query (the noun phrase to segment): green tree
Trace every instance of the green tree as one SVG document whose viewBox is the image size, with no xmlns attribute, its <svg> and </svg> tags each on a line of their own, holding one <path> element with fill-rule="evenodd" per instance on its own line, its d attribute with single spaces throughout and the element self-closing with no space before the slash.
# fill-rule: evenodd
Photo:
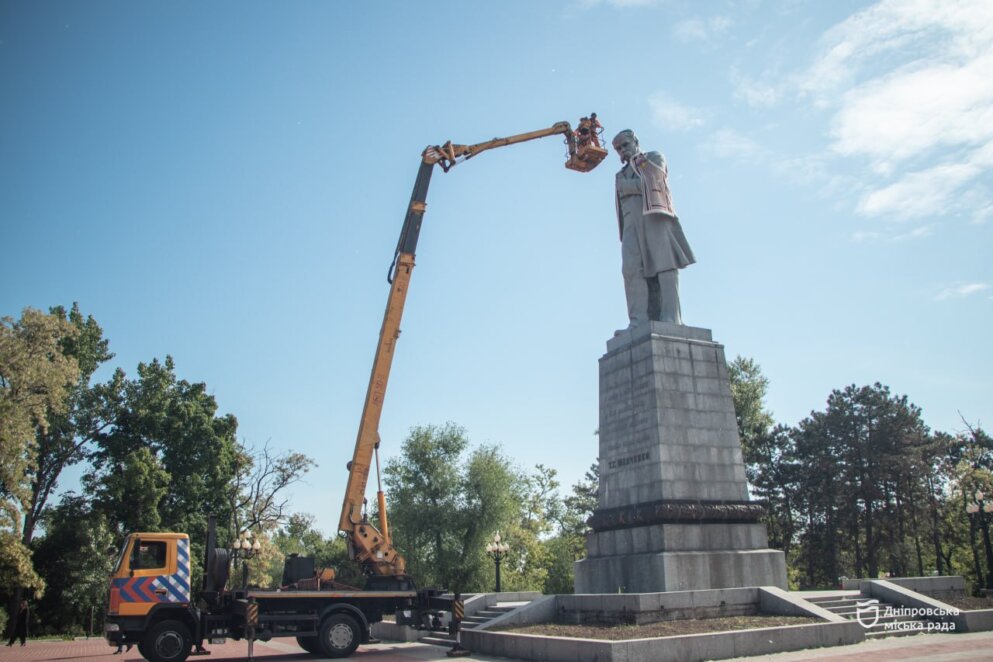
<svg viewBox="0 0 993 662">
<path fill-rule="evenodd" d="M 32 492 L 32 477 L 38 466 L 38 435 L 48 434 L 50 420 L 67 412 L 70 387 L 79 379 L 80 369 L 76 360 L 62 351 L 62 343 L 77 331 L 61 317 L 26 308 L 18 321 L 6 316 L 0 320 L 0 590 L 7 592 L 19 591 L 21 587 L 43 590 L 44 582 L 33 568 L 29 550 L 23 539 L 23 525 L 25 514 L 31 512 Z"/>
<path fill-rule="evenodd" d="M 552 544 L 553 533 L 558 527 L 564 515 L 564 506 L 558 492 L 557 471 L 539 464 L 534 471 L 520 476 L 520 513 L 517 521 L 511 524 L 502 534 L 510 548 L 503 566 L 502 579 L 502 590 L 533 591 L 542 591 L 548 581 L 550 569 L 557 559 L 555 553 L 560 551 L 557 546 Z"/>
<path fill-rule="evenodd" d="M 168 355 L 164 362 L 139 363 L 136 379 L 123 379 L 119 374 L 110 383 L 121 388 L 116 398 L 121 402 L 116 416 L 107 430 L 97 435 L 95 449 L 90 457 L 93 467 L 86 480 L 94 487 L 121 471 L 127 458 L 140 448 L 148 448 L 171 478 L 167 491 L 159 503 L 161 525 L 168 529 L 188 532 L 205 530 L 208 512 L 217 515 L 220 521 L 228 521 L 230 500 L 227 490 L 235 476 L 238 456 L 236 438 L 237 422 L 233 414 L 218 415 L 216 402 L 204 383 L 191 383 L 176 376 L 174 362 Z M 126 521 L 127 502 L 105 500 L 101 503 L 111 523 Z"/>
<path fill-rule="evenodd" d="M 118 470 L 104 474 L 98 483 L 86 483 L 96 508 L 106 519 L 114 523 L 118 535 L 133 532 L 159 530 L 162 523 L 160 508 L 161 503 L 168 493 L 172 478 L 150 447 L 139 447 L 127 454 L 117 466 Z"/>
<path fill-rule="evenodd" d="M 767 526 L 771 546 L 784 552 L 789 562 L 794 552 L 794 542 L 797 531 L 795 508 L 798 504 L 798 467 L 793 458 L 795 447 L 794 431 L 785 426 L 775 426 L 773 415 L 765 405 L 769 382 L 754 359 L 737 356 L 728 367 L 730 385 L 745 466 L 752 496 L 765 501 L 767 510 L 764 519 Z"/>
<path fill-rule="evenodd" d="M 76 361 L 79 369 L 78 377 L 68 391 L 65 411 L 49 411 L 47 427 L 36 429 L 37 460 L 31 473 L 31 495 L 24 512 L 22 538 L 25 545 L 31 545 L 36 525 L 64 469 L 83 460 L 87 447 L 99 432 L 109 426 L 116 409 L 115 399 L 104 397 L 114 391 L 101 388 L 92 388 L 90 382 L 93 374 L 99 366 L 113 357 L 101 328 L 91 316 L 84 317 L 75 302 L 69 312 L 61 306 L 50 308 L 50 315 L 64 321 L 71 332 L 60 337 L 61 352 Z"/>
<path fill-rule="evenodd" d="M 405 441 L 400 455 L 388 461 L 383 476 L 391 499 L 390 520 L 394 543 L 407 560 L 409 573 L 423 586 L 436 585 L 463 592 L 485 590 L 492 571 L 484 550 L 486 543 L 498 529 L 505 531 L 518 520 L 521 491 L 521 479 L 509 460 L 494 446 L 482 446 L 469 451 L 469 441 L 462 427 L 449 423 L 443 426 L 414 427 Z"/>
<path fill-rule="evenodd" d="M 233 535 L 248 529 L 270 533 L 275 532 L 278 526 L 287 520 L 289 502 L 284 490 L 299 481 L 315 464 L 313 460 L 304 454 L 291 452 L 275 453 L 267 443 L 260 450 L 239 445 L 235 457 L 235 468 L 231 487 L 227 492 L 231 517 L 231 526 Z"/>
<path fill-rule="evenodd" d="M 774 424 L 774 417 L 765 407 L 765 399 L 768 388 L 768 379 L 762 374 L 760 366 L 752 359 L 738 356 L 728 366 L 730 385 L 744 460 L 749 474 L 749 481 L 753 482 L 759 465 L 768 461 L 771 452 L 769 435 Z"/>
<path fill-rule="evenodd" d="M 231 516 L 230 535 L 232 540 L 247 531 L 260 542 L 261 547 L 251 564 L 250 580 L 253 585 L 266 586 L 278 586 L 282 576 L 282 565 L 287 554 L 279 538 L 279 527 L 290 517 L 290 537 L 283 540 L 293 540 L 300 524 L 299 518 L 293 521 L 288 512 L 289 499 L 285 497 L 284 489 L 299 481 L 315 462 L 303 454 L 289 452 L 276 455 L 267 444 L 258 450 L 239 445 L 236 454 L 234 477 L 227 491 Z"/>
<path fill-rule="evenodd" d="M 931 561 L 927 547 L 928 507 L 926 473 L 934 439 L 921 420 L 919 409 L 904 396 L 893 396 L 887 387 L 877 383 L 872 386 L 851 386 L 831 393 L 825 412 L 814 412 L 800 423 L 793 436 L 792 462 L 797 474 L 796 505 L 804 520 L 801 542 L 807 585 L 834 585 L 839 576 L 877 577 L 882 571 L 898 575 L 922 571 Z"/>
<path fill-rule="evenodd" d="M 574 589 L 574 563 L 586 556 L 586 537 L 589 530 L 587 521 L 592 515 L 598 503 L 599 477 L 599 463 L 593 463 L 582 479 L 571 487 L 570 494 L 561 500 L 562 505 L 555 535 L 546 542 L 548 553 L 547 575 L 542 591 L 547 594 L 563 594 L 572 593 Z"/>
<path fill-rule="evenodd" d="M 962 562 L 960 567 L 969 568 L 965 573 L 973 580 L 977 590 L 993 588 L 993 546 L 991 546 L 989 525 L 983 526 L 983 522 L 977 517 L 965 514 L 967 505 L 973 502 L 975 493 L 979 491 L 985 494 L 985 500 L 989 501 L 993 496 L 993 440 L 982 428 L 967 424 L 968 433 L 958 436 L 962 446 L 957 448 L 956 463 L 951 472 L 947 518 L 958 523 L 959 539 L 963 548 L 959 556 Z"/>
<path fill-rule="evenodd" d="M 778 425 L 764 435 L 764 441 L 753 458 L 757 460 L 751 471 L 751 492 L 753 496 L 766 502 L 764 521 L 767 525 L 770 547 L 784 551 L 788 564 L 793 560 L 795 540 L 798 530 L 797 515 L 802 503 L 802 488 L 801 484 L 802 468 L 796 460 L 796 440 L 798 431 L 782 425 Z"/>
<path fill-rule="evenodd" d="M 114 537 L 104 518 L 92 510 L 89 499 L 69 493 L 62 498 L 59 505 L 46 509 L 43 519 L 44 535 L 33 543 L 35 563 L 48 583 L 48 589 L 36 607 L 40 622 L 52 633 L 81 632 L 88 629 L 92 614 L 95 632 L 102 626 L 109 574 L 115 557 L 108 551 L 113 549 Z"/>
<path fill-rule="evenodd" d="M 192 383 L 177 377 L 173 359 L 167 356 L 165 360 L 138 364 L 136 377 L 128 379 L 120 369 L 106 384 L 98 386 L 104 400 L 116 403 L 112 421 L 95 435 L 90 458 L 91 469 L 83 478 L 84 487 L 95 496 L 95 506 L 119 538 L 138 527 L 190 533 L 193 582 L 198 581 L 208 516 L 213 513 L 221 523 L 231 521 L 231 494 L 241 452 L 236 440 L 237 421 L 232 414 L 219 415 L 216 401 L 204 383 Z M 141 515 L 134 514 L 135 502 L 141 505 Z"/>
</svg>

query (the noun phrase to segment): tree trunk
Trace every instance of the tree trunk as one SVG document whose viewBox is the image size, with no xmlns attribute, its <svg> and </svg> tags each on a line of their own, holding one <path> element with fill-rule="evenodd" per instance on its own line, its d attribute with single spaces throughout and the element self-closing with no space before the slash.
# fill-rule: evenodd
<svg viewBox="0 0 993 662">
<path fill-rule="evenodd" d="M 944 564 L 944 559 L 941 546 L 939 516 L 936 498 L 934 492 L 934 482 L 932 477 L 929 473 L 926 477 L 932 524 L 932 540 L 935 550 L 938 575 L 945 575 Z"/>
<path fill-rule="evenodd" d="M 852 520 L 850 528 L 850 533 L 854 549 L 855 561 L 854 574 L 859 578 L 865 577 L 866 573 L 865 560 L 863 554 L 863 549 L 861 543 L 861 538 L 858 521 L 858 510 L 857 505 L 853 505 L 852 512 Z"/>
<path fill-rule="evenodd" d="M 867 571 L 867 576 L 872 579 L 877 578 L 878 574 L 878 561 L 875 546 L 873 516 L 873 512 L 871 503 L 866 503 L 866 519 L 865 528 L 866 546 L 867 562 L 868 566 Z"/>
<path fill-rule="evenodd" d="M 974 567 L 977 578 L 977 582 L 979 586 L 985 586 L 985 581 L 981 566 L 980 559 L 976 543 L 976 525 L 975 518 L 969 516 L 970 534 L 970 545 L 973 556 Z M 963 493 L 963 503 L 966 504 L 967 502 L 966 496 Z"/>
<path fill-rule="evenodd" d="M 891 570 L 895 570 L 897 576 L 905 576 L 909 575 L 908 569 L 909 563 L 904 552 L 904 542 L 907 536 L 906 532 L 905 517 L 903 506 L 903 502 L 900 496 L 898 483 L 894 492 L 894 496 L 897 514 L 897 540 L 892 541 L 891 546 L 893 555 L 896 562 Z"/>
</svg>

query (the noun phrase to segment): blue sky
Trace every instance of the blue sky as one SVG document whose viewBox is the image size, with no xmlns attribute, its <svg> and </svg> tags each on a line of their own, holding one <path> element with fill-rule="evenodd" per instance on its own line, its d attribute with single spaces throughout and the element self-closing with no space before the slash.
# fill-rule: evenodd
<svg viewBox="0 0 993 662">
<path fill-rule="evenodd" d="M 953 432 L 993 420 L 990 338 L 993 280 L 989 259 L 993 200 L 993 4 L 944 0 L 885 2 L 571 0 L 536 2 L 5 2 L 0 3 L 0 315 L 76 301 L 101 323 L 123 369 L 171 353 L 181 377 L 206 383 L 247 443 L 304 451 L 320 464 L 294 492 L 294 508 L 313 513 L 327 533 L 334 529 L 387 291 L 385 279 L 423 147 L 450 139 L 463 144 L 528 131 L 598 112 L 609 138 L 625 127 L 668 157 L 675 204 L 699 263 L 681 273 L 685 322 L 711 329 L 731 359 L 738 353 L 756 359 L 771 382 L 768 403 L 778 421 L 793 424 L 824 404 L 831 389 L 880 381 L 919 405 L 930 427 Z M 497 150 L 434 177 L 381 430 L 386 456 L 396 452 L 411 425 L 456 421 L 475 443 L 497 443 L 524 468 L 539 463 L 558 469 L 564 486 L 576 481 L 597 456 L 597 362 L 614 330 L 626 324 L 613 194 L 616 155 L 588 175 L 564 169 L 565 147 L 557 137 Z"/>
</svg>

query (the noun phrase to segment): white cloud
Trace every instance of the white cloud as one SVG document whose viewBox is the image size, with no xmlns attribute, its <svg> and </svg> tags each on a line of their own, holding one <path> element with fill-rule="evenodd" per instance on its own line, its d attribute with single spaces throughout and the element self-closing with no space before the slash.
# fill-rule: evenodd
<svg viewBox="0 0 993 662">
<path fill-rule="evenodd" d="M 841 107 L 833 120 L 832 134 L 835 140 L 833 149 L 844 155 L 867 155 L 879 171 L 888 172 L 893 166 L 938 148 L 985 145 L 993 143 L 993 40 L 990 53 L 960 65 L 938 64 L 911 71 L 901 70 L 887 76 L 872 80 L 844 94 Z"/>
<path fill-rule="evenodd" d="M 589 8 L 602 4 L 606 4 L 618 8 L 643 7 L 661 4 L 667 0 L 579 0 L 582 7 Z"/>
<path fill-rule="evenodd" d="M 702 19 L 698 18 L 693 18 L 676 23 L 673 27 L 673 32 L 676 37 L 682 41 L 702 40 L 706 39 L 707 35 L 706 27 Z"/>
<path fill-rule="evenodd" d="M 822 39 L 823 53 L 796 82 L 802 98 L 809 98 L 822 107 L 835 109 L 831 124 L 831 151 L 846 158 L 865 158 L 867 187 L 855 207 L 858 214 L 903 220 L 952 213 L 964 214 L 979 223 L 990 217 L 991 195 L 985 184 L 993 168 L 993 2 L 970 0 L 884 0 L 831 28 Z M 749 94 L 747 79 L 738 93 L 743 99 L 762 102 L 762 94 Z"/>
<path fill-rule="evenodd" d="M 908 232 L 894 236 L 894 241 L 902 241 L 918 239 L 927 237 L 933 235 L 933 227 L 929 225 L 920 226 Z"/>
<path fill-rule="evenodd" d="M 648 101 L 651 108 L 653 119 L 658 126 L 666 130 L 682 132 L 691 130 L 704 125 L 709 114 L 706 110 L 685 105 L 675 101 L 663 92 L 656 92 L 649 97 Z"/>
<path fill-rule="evenodd" d="M 973 283 L 958 284 L 942 289 L 935 297 L 936 301 L 961 298 L 967 297 L 990 289 L 990 284 L 975 282 Z"/>
<path fill-rule="evenodd" d="M 754 139 L 728 127 L 724 127 L 712 133 L 700 143 L 700 149 L 709 156 L 744 162 L 752 166 L 764 168 L 778 176 L 795 183 L 817 183 L 824 189 L 823 193 L 828 194 L 851 185 L 827 173 L 823 157 L 819 155 L 796 156 L 792 157 L 779 154 Z"/>
<path fill-rule="evenodd" d="M 735 70 L 731 74 L 731 81 L 734 87 L 734 97 L 743 101 L 748 105 L 754 107 L 772 107 L 778 103 L 782 95 L 782 86 L 756 80 Z"/>
<path fill-rule="evenodd" d="M 861 243 L 883 239 L 884 237 L 883 233 L 872 231 L 857 231 L 851 234 L 851 239 L 856 242 Z"/>
<path fill-rule="evenodd" d="M 972 206 L 973 209 L 971 223 L 977 225 L 983 225 L 993 219 L 993 201 L 987 198 L 978 204 Z"/>
<path fill-rule="evenodd" d="M 882 242 L 901 242 L 924 238 L 933 235 L 933 227 L 928 225 L 915 228 L 911 231 L 898 234 L 892 234 L 880 231 L 856 231 L 851 234 L 851 240 L 857 243 Z"/>
<path fill-rule="evenodd" d="M 922 62 L 953 60 L 961 62 L 987 52 L 993 30 L 993 3 L 974 0 L 884 0 L 869 8 L 855 14 L 829 30 L 822 39 L 825 51 L 799 83 L 801 90 L 822 102 L 837 89 L 851 86 L 859 73 L 872 66 L 887 63 L 883 55 L 900 57 L 909 54 Z"/>
<path fill-rule="evenodd" d="M 946 214 L 955 204 L 957 191 L 965 184 L 973 179 L 981 170 L 969 161 L 964 163 L 947 163 L 905 175 L 894 183 L 874 190 L 862 196 L 856 208 L 857 213 L 867 216 L 877 216 L 884 215 L 904 220 Z"/>
<path fill-rule="evenodd" d="M 733 129 L 725 127 L 713 133 L 701 143 L 701 148 L 708 154 L 722 158 L 752 161 L 765 161 L 768 155 L 765 149 L 752 139 L 739 133 Z"/>
<path fill-rule="evenodd" d="M 707 41 L 727 31 L 732 25 L 731 19 L 726 16 L 714 16 L 707 18 L 695 17 L 677 22 L 672 28 L 674 36 L 679 40 L 684 42 L 697 41 Z"/>
</svg>

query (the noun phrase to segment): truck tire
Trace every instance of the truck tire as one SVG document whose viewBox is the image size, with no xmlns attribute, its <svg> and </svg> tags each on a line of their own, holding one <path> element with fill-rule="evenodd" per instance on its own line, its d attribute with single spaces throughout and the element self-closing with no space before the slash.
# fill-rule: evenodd
<svg viewBox="0 0 993 662">
<path fill-rule="evenodd" d="M 350 656 L 358 647 L 362 635 L 361 628 L 354 618 L 342 613 L 336 613 L 326 617 L 319 628 L 318 642 L 324 655 L 331 658 L 342 658 Z"/>
<path fill-rule="evenodd" d="M 312 655 L 322 655 L 317 636 L 307 636 L 305 637 L 296 637 L 296 641 L 301 648 Z"/>
<path fill-rule="evenodd" d="M 192 641 L 188 627 L 179 621 L 167 620 L 154 625 L 142 640 L 139 650 L 150 662 L 185 662 L 191 651 Z"/>
</svg>

